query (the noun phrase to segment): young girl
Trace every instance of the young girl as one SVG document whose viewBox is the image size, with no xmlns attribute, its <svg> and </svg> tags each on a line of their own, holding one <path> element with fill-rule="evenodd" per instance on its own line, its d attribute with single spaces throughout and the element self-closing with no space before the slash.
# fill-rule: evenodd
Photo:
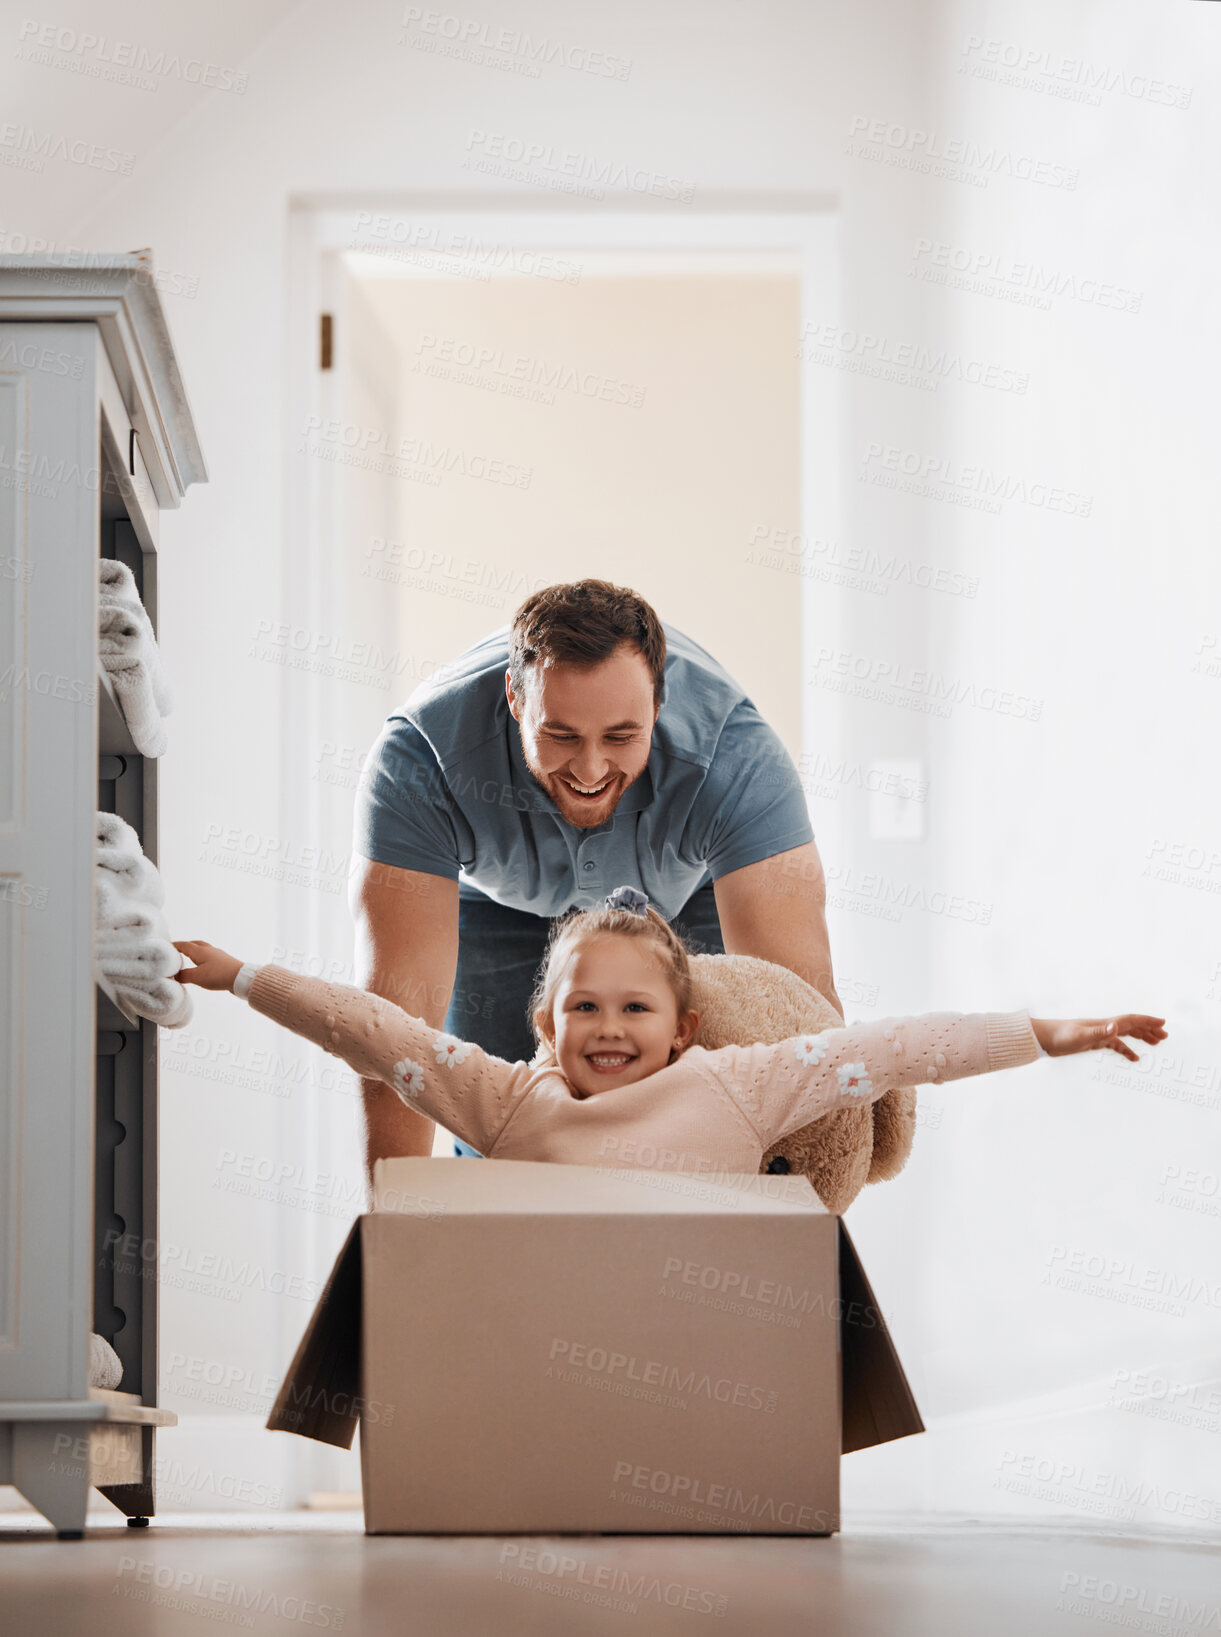
<svg viewBox="0 0 1221 1637">
<path fill-rule="evenodd" d="M 178 973 L 179 981 L 243 995 L 253 1008 L 343 1059 L 359 1076 L 383 1079 L 407 1102 L 489 1157 L 606 1165 L 617 1152 L 655 1153 L 684 1170 L 755 1174 L 765 1151 L 778 1139 L 838 1107 L 875 1100 L 894 1087 L 995 1071 L 1050 1057 L 1108 1047 L 1137 1062 L 1123 1035 L 1155 1044 L 1165 1038 L 1164 1018 L 1132 1014 L 1104 1020 L 1033 1020 L 1028 1012 L 926 1015 L 888 1019 L 789 1039 L 773 1045 L 728 1046 L 715 1051 L 689 1045 L 700 1020 L 691 1006 L 692 978 L 685 944 L 636 887 L 619 887 L 599 909 L 574 913 L 555 921 L 531 1007 L 538 1051 L 532 1062 L 509 1063 L 430 1026 L 372 992 L 296 974 L 275 964 L 253 967 L 200 940 L 174 944 L 195 964 Z"/>
</svg>

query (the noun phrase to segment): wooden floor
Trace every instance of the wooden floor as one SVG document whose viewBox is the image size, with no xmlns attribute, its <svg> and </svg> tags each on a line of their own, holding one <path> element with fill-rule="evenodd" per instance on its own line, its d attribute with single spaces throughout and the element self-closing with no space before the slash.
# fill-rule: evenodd
<svg viewBox="0 0 1221 1637">
<path fill-rule="evenodd" d="M 842 1535 L 822 1540 L 704 1537 L 364 1537 L 359 1513 L 291 1513 L 254 1521 L 238 1515 L 170 1515 L 144 1530 L 127 1529 L 118 1514 L 92 1515 L 85 1540 L 60 1542 L 38 1516 L 9 1512 L 0 1517 L 0 1629 L 6 1637 L 140 1637 L 151 1632 L 197 1637 L 206 1629 L 269 1632 L 341 1631 L 360 1637 L 425 1633 L 432 1637 L 582 1637 L 586 1634 L 730 1633 L 748 1637 L 838 1632 L 863 1637 L 1050 1637 L 1119 1628 L 1166 1637 L 1221 1630 L 1221 1541 L 1202 1536 L 1113 1532 L 1080 1524 L 945 1521 L 906 1526 L 901 1518 L 846 1521 Z"/>
</svg>

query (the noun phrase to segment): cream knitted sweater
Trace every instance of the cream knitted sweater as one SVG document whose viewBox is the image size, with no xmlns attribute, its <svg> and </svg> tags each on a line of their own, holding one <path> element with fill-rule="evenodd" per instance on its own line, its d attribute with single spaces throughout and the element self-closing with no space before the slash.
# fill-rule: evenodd
<svg viewBox="0 0 1221 1637">
<path fill-rule="evenodd" d="M 937 1013 L 876 1021 L 765 1045 L 689 1048 L 676 1062 L 639 1081 L 582 1099 L 554 1065 L 510 1063 L 430 1026 L 382 998 L 357 988 L 304 976 L 273 964 L 242 970 L 234 988 L 253 1008 L 342 1059 L 362 1077 L 382 1079 L 407 1103 L 490 1157 L 693 1172 L 755 1173 L 770 1144 L 831 1110 L 877 1099 L 892 1087 L 950 1080 L 1030 1063 L 1042 1055 L 1028 1013 Z"/>
</svg>

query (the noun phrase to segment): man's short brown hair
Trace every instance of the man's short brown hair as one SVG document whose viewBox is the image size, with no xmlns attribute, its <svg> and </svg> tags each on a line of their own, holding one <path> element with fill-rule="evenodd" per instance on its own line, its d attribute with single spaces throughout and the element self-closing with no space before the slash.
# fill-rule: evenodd
<svg viewBox="0 0 1221 1637">
<path fill-rule="evenodd" d="M 547 586 L 532 594 L 514 613 L 509 640 L 509 672 L 514 695 L 524 697 L 526 668 L 541 661 L 591 667 L 610 657 L 624 642 L 641 653 L 652 676 L 655 708 L 661 701 L 667 645 L 661 623 L 653 608 L 632 590 L 598 579 L 585 579 L 575 583 Z"/>
</svg>

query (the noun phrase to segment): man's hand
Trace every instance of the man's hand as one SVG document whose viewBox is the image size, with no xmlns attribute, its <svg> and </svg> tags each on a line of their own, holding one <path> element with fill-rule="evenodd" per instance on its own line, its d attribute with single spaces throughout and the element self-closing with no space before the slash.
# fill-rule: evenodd
<svg viewBox="0 0 1221 1637">
<path fill-rule="evenodd" d="M 189 958 L 195 964 L 174 975 L 181 984 L 194 984 L 208 990 L 232 991 L 234 980 L 243 963 L 226 952 L 202 940 L 173 942 L 174 947 Z"/>
<path fill-rule="evenodd" d="M 1126 1014 L 1106 1019 L 1084 1020 L 1032 1019 L 1032 1026 L 1039 1043 L 1050 1056 L 1068 1055 L 1098 1049 L 1111 1049 L 1133 1062 L 1139 1061 L 1139 1056 L 1120 1038 L 1126 1035 L 1154 1046 L 1166 1038 L 1165 1019 L 1142 1014 Z"/>
<path fill-rule="evenodd" d="M 714 894 L 726 952 L 760 957 L 790 969 L 812 985 L 844 1017 L 843 1008 L 835 988 L 825 915 L 826 889 L 824 870 L 814 841 L 724 875 L 714 883 Z"/>
</svg>

